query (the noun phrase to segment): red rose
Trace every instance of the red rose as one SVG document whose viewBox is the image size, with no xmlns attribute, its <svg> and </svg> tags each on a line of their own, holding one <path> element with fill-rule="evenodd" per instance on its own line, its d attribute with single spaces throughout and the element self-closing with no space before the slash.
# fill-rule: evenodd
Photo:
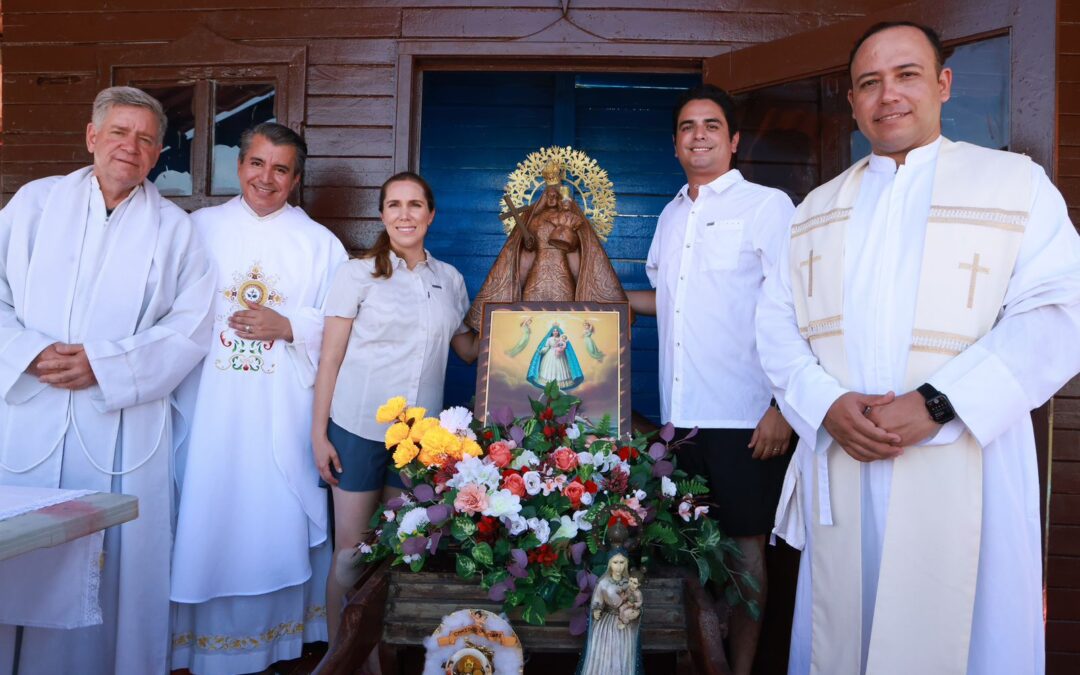
<svg viewBox="0 0 1080 675">
<path fill-rule="evenodd" d="M 504 475 L 502 484 L 502 488 L 507 490 L 516 495 L 523 498 L 526 496 L 526 490 L 523 478 L 519 473 L 509 473 Z"/>
<path fill-rule="evenodd" d="M 553 428 L 549 426 L 545 426 L 543 430 L 543 433 L 546 438 L 548 438 L 552 437 L 554 433 L 554 429 Z"/>
<path fill-rule="evenodd" d="M 489 516 L 483 516 L 477 523 L 477 540 L 482 541 L 493 542 L 496 538 L 499 525 L 498 521 L 494 518 Z"/>
<path fill-rule="evenodd" d="M 589 480 L 584 483 L 585 488 L 588 493 L 593 494 L 597 493 L 598 489 L 598 485 L 592 480 Z"/>
<path fill-rule="evenodd" d="M 492 430 L 488 429 L 483 431 L 483 438 L 490 441 L 494 438 L 494 434 Z"/>
<path fill-rule="evenodd" d="M 639 453 L 637 449 L 630 446 L 622 446 L 617 452 L 617 454 L 622 461 L 629 461 L 638 457 Z"/>
<path fill-rule="evenodd" d="M 551 407 L 547 407 L 541 414 L 541 419 L 550 420 L 554 418 L 554 414 Z"/>
<path fill-rule="evenodd" d="M 549 566 L 556 562 L 558 558 L 558 554 L 549 544 L 545 544 L 528 552 L 528 562 L 533 563 L 538 562 L 545 566 Z"/>
<path fill-rule="evenodd" d="M 574 451 L 566 447 L 560 447 L 551 454 L 552 458 L 557 468 L 562 471 L 569 472 L 578 466 L 578 456 Z"/>
<path fill-rule="evenodd" d="M 562 494 L 571 500 L 571 504 L 575 509 L 581 507 L 581 497 L 586 491 L 586 487 L 578 480 L 576 479 L 569 483 L 562 489 Z"/>
<path fill-rule="evenodd" d="M 486 452 L 497 467 L 503 468 L 509 465 L 513 459 L 512 453 L 508 444 L 504 441 L 498 441 L 491 444 Z"/>
</svg>

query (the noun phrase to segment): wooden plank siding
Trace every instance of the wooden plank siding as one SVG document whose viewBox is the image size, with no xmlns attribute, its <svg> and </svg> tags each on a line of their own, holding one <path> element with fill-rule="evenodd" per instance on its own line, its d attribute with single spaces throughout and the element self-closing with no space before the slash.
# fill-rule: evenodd
<svg viewBox="0 0 1080 675">
<path fill-rule="evenodd" d="M 1050 675 L 1080 672 L 1080 377 L 1056 395 L 1053 403 L 1047 577 L 1047 671 Z M 1057 44 L 1057 115 L 1058 127 L 1054 182 L 1058 185 L 1065 199 L 1073 225 L 1080 225 L 1080 3 L 1060 0 L 1058 4 Z"/>
</svg>

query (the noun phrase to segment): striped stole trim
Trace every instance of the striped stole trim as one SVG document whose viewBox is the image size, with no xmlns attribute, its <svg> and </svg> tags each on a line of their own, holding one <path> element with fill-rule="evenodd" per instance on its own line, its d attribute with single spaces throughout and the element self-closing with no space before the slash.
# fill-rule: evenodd
<svg viewBox="0 0 1080 675">
<path fill-rule="evenodd" d="M 974 338 L 959 334 L 945 332 L 913 329 L 912 334 L 911 351 L 936 353 L 952 356 L 959 354 L 976 341 Z"/>
<path fill-rule="evenodd" d="M 807 326 L 801 326 L 799 329 L 803 337 L 811 341 L 817 339 L 833 336 L 841 335 L 843 332 L 843 315 L 837 315 L 818 320 L 810 321 Z"/>
<path fill-rule="evenodd" d="M 956 223 L 987 227 L 1015 232 L 1024 232 L 1029 216 L 1027 211 L 1014 211 L 992 208 L 962 207 L 955 207 L 932 205 L 928 217 L 928 223 Z"/>
<path fill-rule="evenodd" d="M 815 229 L 827 226 L 836 222 L 847 220 L 850 216 L 853 208 L 847 207 L 845 208 L 837 208 L 815 216 L 791 226 L 791 237 L 793 238 L 807 233 Z"/>
</svg>

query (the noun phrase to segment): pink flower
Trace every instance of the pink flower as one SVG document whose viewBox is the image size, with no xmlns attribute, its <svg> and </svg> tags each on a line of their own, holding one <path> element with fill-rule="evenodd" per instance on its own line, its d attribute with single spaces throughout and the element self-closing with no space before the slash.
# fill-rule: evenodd
<svg viewBox="0 0 1080 675">
<path fill-rule="evenodd" d="M 461 512 L 469 514 L 474 514 L 484 510 L 488 507 L 488 498 L 486 489 L 481 485 L 474 483 L 468 483 L 460 488 L 454 502 L 455 509 Z"/>
<path fill-rule="evenodd" d="M 647 512 L 645 508 L 640 505 L 640 500 L 636 497 L 625 498 L 623 502 L 625 505 L 636 513 L 638 517 L 644 519 Z"/>
<path fill-rule="evenodd" d="M 585 486 L 580 482 L 576 480 L 569 483 L 563 488 L 562 493 L 565 496 L 571 501 L 572 506 L 576 509 L 580 507 L 582 495 L 586 492 Z"/>
<path fill-rule="evenodd" d="M 510 464 L 513 458 L 509 444 L 504 441 L 497 441 L 488 446 L 487 454 L 494 464 L 500 468 L 504 468 Z"/>
<path fill-rule="evenodd" d="M 517 473 L 509 473 L 504 475 L 502 487 L 519 497 L 526 497 L 526 489 L 525 482 L 521 475 Z"/>
<path fill-rule="evenodd" d="M 557 468 L 562 471 L 569 472 L 578 466 L 578 460 L 577 453 L 566 447 L 560 447 L 553 452 L 551 456 Z"/>
</svg>

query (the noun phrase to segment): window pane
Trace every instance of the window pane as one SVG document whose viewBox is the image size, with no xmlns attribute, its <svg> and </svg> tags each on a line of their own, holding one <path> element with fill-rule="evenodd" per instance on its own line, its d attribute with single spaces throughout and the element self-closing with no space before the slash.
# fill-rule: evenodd
<svg viewBox="0 0 1080 675">
<path fill-rule="evenodd" d="M 164 196 L 192 196 L 191 149 L 195 119 L 194 110 L 194 85 L 153 86 L 137 85 L 161 102 L 168 120 L 168 124 L 161 154 L 156 165 L 150 173 L 149 178 Z"/>
<path fill-rule="evenodd" d="M 240 193 L 237 171 L 240 137 L 244 130 L 263 122 L 274 121 L 275 88 L 273 84 L 263 83 L 231 84 L 218 83 L 215 88 L 214 136 L 211 195 L 234 195 Z"/>
<path fill-rule="evenodd" d="M 957 47 L 945 64 L 953 69 L 953 82 L 950 100 L 945 103 L 942 110 L 942 134 L 953 141 L 963 141 L 995 149 L 1009 149 L 1010 119 L 1009 103 L 1010 91 L 1010 42 L 1008 36 L 1001 36 Z M 870 153 L 870 145 L 866 138 L 857 130 L 852 133 L 852 159 L 858 159 Z"/>
</svg>

